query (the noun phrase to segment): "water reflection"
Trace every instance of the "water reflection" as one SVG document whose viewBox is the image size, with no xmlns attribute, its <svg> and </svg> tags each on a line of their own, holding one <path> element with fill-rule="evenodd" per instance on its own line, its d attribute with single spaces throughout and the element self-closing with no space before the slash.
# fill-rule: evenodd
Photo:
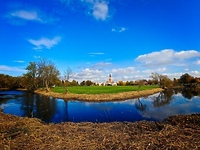
<svg viewBox="0 0 200 150">
<path fill-rule="evenodd" d="M 143 104 L 140 99 L 141 98 L 138 98 L 135 103 L 135 107 L 139 110 L 141 111 L 145 111 L 147 106 L 145 105 L 147 104 Z"/>
<path fill-rule="evenodd" d="M 54 115 L 56 110 L 56 106 L 58 103 L 55 99 L 55 98 L 50 97 L 46 97 L 36 94 L 26 92 L 18 91 L 6 91 L 4 92 L 0 92 L 0 103 L 2 110 L 3 108 L 4 113 L 8 113 L 21 116 L 24 117 L 34 117 L 39 118 L 44 121 L 47 122 L 51 122 L 52 115 L 53 117 Z"/>
<path fill-rule="evenodd" d="M 0 92 L 0 108 L 2 108 L 4 113 L 7 113 L 24 117 L 35 117 L 40 119 L 46 122 L 53 122 L 55 123 L 71 121 L 76 122 L 88 121 L 91 122 L 102 122 L 125 121 L 129 121 L 131 122 L 143 120 L 161 120 L 169 116 L 179 114 L 183 114 L 200 113 L 200 98 L 196 95 L 199 95 L 199 91 L 197 90 L 188 91 L 188 89 L 181 90 L 179 89 L 175 89 L 155 94 L 147 97 L 129 100 L 113 102 L 89 102 L 69 101 L 65 101 L 61 99 L 57 99 L 50 97 L 46 97 L 32 93 L 28 93 L 20 91 L 14 91 Z"/>
<path fill-rule="evenodd" d="M 172 97 L 174 93 L 173 90 L 170 90 L 166 91 L 160 92 L 158 96 L 154 98 L 156 99 L 153 101 L 154 108 L 155 107 L 163 107 L 161 106 L 166 105 L 170 104 L 171 100 L 172 102 L 173 97 Z"/>
<path fill-rule="evenodd" d="M 174 89 L 174 91 L 177 95 L 177 93 L 181 93 L 183 97 L 184 97 L 190 100 L 191 99 L 195 96 L 200 96 L 200 87 L 189 87 L 191 88 L 186 87 L 184 88 L 178 88 Z"/>
<path fill-rule="evenodd" d="M 152 95 L 145 99 L 144 97 L 140 103 L 140 105 L 147 105 L 146 111 L 140 110 L 140 114 L 149 118 L 153 118 L 157 120 L 161 120 L 169 116 L 180 114 L 187 114 L 200 113 L 200 103 L 199 90 L 194 88 L 195 89 L 188 90 L 190 89 L 174 89 L 162 92 Z M 136 100 L 135 105 L 137 108 L 138 106 L 138 104 Z"/>
</svg>

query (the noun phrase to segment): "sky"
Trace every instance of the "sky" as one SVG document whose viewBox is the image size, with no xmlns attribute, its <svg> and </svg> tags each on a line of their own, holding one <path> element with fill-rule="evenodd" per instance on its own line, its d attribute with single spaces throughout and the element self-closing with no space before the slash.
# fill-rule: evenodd
<svg viewBox="0 0 200 150">
<path fill-rule="evenodd" d="M 8 0 L 1 1 L 0 18 L 0 73 L 7 74 L 13 76 L 21 76 L 27 72 L 25 69 L 29 62 L 38 61 L 41 59 L 46 59 L 54 62 L 62 77 L 66 68 L 71 68 L 72 72 L 72 79 L 79 81 L 90 80 L 94 82 L 104 82 L 108 79 L 108 75 L 112 73 L 112 77 L 115 82 L 120 80 L 125 81 L 133 81 L 141 79 L 148 79 L 152 72 L 156 72 L 163 75 L 166 75 L 172 79 L 178 78 L 185 73 L 187 73 L 195 77 L 200 77 L 200 0 Z"/>
</svg>

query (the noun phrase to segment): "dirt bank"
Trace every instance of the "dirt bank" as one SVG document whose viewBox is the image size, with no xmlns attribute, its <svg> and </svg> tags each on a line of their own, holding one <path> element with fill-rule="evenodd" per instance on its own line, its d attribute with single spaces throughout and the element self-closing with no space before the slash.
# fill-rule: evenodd
<svg viewBox="0 0 200 150">
<path fill-rule="evenodd" d="M 0 91 L 9 90 L 9 88 L 0 88 Z"/>
<path fill-rule="evenodd" d="M 119 93 L 111 94 L 73 94 L 71 93 L 67 94 L 63 94 L 52 92 L 47 92 L 43 90 L 38 90 L 34 92 L 36 93 L 47 96 L 51 96 L 56 98 L 60 98 L 68 100 L 73 99 L 77 100 L 92 101 L 110 101 L 123 100 L 136 98 L 141 97 L 147 96 L 149 95 L 163 91 L 163 89 L 161 88 L 157 88 L 155 89 L 139 91 L 135 91 Z"/>
<path fill-rule="evenodd" d="M 81 123 L 70 123 L 72 122 L 57 124 L 45 124 L 38 119 L 32 118 L 23 118 L 15 116 L 4 114 L 0 112 L 0 149 L 4 150 L 17 149 L 23 150 L 24 149 L 34 150 L 36 149 L 43 150 L 50 149 L 54 150 L 77 149 L 101 150 L 106 149 L 106 150 L 115 149 L 138 149 L 142 150 L 147 149 L 149 150 L 154 149 L 200 149 L 200 115 L 197 114 L 193 115 L 178 116 L 170 117 L 163 122 L 157 122 L 159 123 L 144 121 L 132 123 L 128 122 L 120 123 L 121 122 L 104 123 L 91 123 L 87 122 Z"/>
</svg>

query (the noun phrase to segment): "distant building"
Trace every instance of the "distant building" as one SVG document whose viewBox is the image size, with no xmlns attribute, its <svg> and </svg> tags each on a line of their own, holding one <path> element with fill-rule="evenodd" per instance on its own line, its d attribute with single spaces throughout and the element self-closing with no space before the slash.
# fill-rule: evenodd
<svg viewBox="0 0 200 150">
<path fill-rule="evenodd" d="M 117 83 L 113 82 L 112 77 L 112 76 L 113 75 L 109 74 L 108 82 L 107 80 L 105 85 L 110 86 L 117 86 Z"/>
</svg>

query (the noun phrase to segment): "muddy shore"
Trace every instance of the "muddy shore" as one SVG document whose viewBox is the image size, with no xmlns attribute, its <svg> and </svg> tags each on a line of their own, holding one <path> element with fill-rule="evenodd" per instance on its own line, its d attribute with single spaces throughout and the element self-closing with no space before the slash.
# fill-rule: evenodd
<svg viewBox="0 0 200 150">
<path fill-rule="evenodd" d="M 139 91 L 135 91 L 119 93 L 109 94 L 72 94 L 74 93 L 64 94 L 52 92 L 47 92 L 43 90 L 36 90 L 35 93 L 40 94 L 45 96 L 49 96 L 57 98 L 61 98 L 67 100 L 71 100 L 76 99 L 74 100 L 89 101 L 111 101 L 124 100 L 136 98 L 140 97 L 144 97 L 150 95 L 163 91 L 163 89 L 161 88 L 157 88 L 155 89 Z"/>
<path fill-rule="evenodd" d="M 50 149 L 51 150 L 63 150 L 67 149 L 71 150 L 75 150 L 79 149 L 84 150 L 95 150 L 128 149 L 132 150 L 137 149 L 141 150 L 148 149 L 189 149 L 200 149 L 200 114 L 186 115 L 179 115 L 168 118 L 162 122 L 153 122 L 143 121 L 131 123 L 132 122 L 123 122 L 101 123 L 89 123 L 91 122 L 75 123 L 69 122 L 57 124 L 46 124 L 35 118 L 24 118 L 6 114 L 0 113 L 0 149 L 4 150 L 17 149 L 22 150 L 24 149 L 33 150 L 37 149 L 42 150 Z"/>
</svg>

